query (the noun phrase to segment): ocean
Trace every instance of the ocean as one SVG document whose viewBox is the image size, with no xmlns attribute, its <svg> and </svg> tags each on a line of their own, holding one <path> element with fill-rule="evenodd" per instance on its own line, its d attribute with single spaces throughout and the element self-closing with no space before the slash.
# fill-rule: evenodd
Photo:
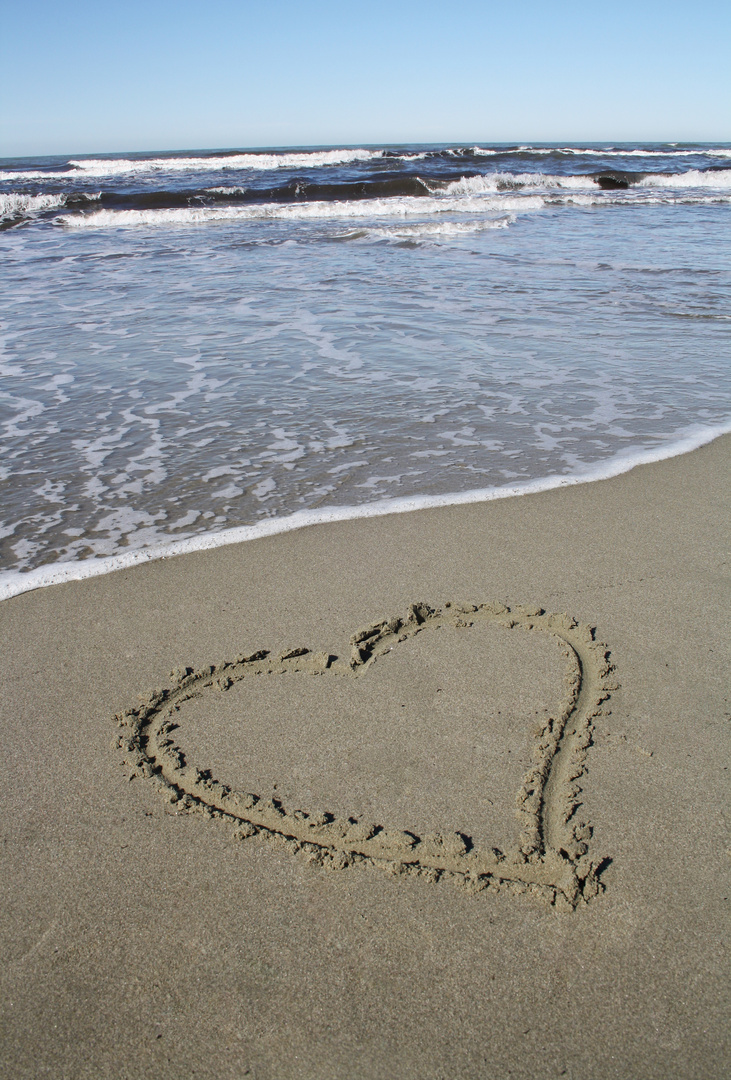
<svg viewBox="0 0 731 1080">
<path fill-rule="evenodd" d="M 0 160 L 0 596 L 157 557 L 271 533 L 317 521 L 501 497 L 614 475 L 637 463 L 678 454 L 731 429 L 731 145 L 477 145 L 197 151 Z"/>
</svg>

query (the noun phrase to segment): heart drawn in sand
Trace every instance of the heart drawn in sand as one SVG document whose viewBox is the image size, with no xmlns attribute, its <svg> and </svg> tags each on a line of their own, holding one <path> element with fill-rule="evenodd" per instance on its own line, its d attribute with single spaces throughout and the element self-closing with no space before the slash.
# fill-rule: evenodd
<svg viewBox="0 0 731 1080">
<path fill-rule="evenodd" d="M 538 608 L 512 607 L 493 602 L 479 605 L 450 603 L 435 609 L 424 603 L 412 604 L 405 616 L 376 622 L 357 631 L 351 639 L 351 656 L 347 662 L 327 653 L 314 653 L 305 647 L 274 654 L 264 650 L 199 670 L 177 669 L 173 686 L 152 692 L 140 707 L 128 709 L 114 718 L 126 731 L 117 738 L 129 775 L 149 778 L 176 808 L 222 819 L 234 825 L 238 838 L 263 833 L 325 865 L 338 869 L 364 860 L 402 874 L 413 874 L 435 881 L 447 876 L 475 891 L 490 888 L 537 895 L 564 907 L 590 900 L 601 890 L 597 864 L 589 854 L 590 826 L 578 818 L 580 779 L 584 771 L 595 718 L 616 685 L 606 646 L 595 641 L 592 629 L 563 614 L 549 614 Z M 248 679 L 292 674 L 332 679 L 365 679 L 374 665 L 386 664 L 403 643 L 434 629 L 482 626 L 550 635 L 561 647 L 566 663 L 564 699 L 554 711 L 544 716 L 532 732 L 532 758 L 516 796 L 516 812 L 522 829 L 513 851 L 478 845 L 467 834 L 448 830 L 423 836 L 416 831 L 402 831 L 353 815 L 337 815 L 324 809 L 298 809 L 248 791 L 237 790 L 189 762 L 176 737 L 187 702 L 203 703 Z"/>
</svg>

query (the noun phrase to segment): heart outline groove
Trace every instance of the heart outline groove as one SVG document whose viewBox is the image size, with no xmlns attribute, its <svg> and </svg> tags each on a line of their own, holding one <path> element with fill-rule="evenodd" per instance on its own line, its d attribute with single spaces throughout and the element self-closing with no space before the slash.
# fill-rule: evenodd
<svg viewBox="0 0 731 1080">
<path fill-rule="evenodd" d="M 353 634 L 349 662 L 302 647 L 274 655 L 265 650 L 199 669 L 176 669 L 172 687 L 152 691 L 139 706 L 115 715 L 117 726 L 129 729 L 118 736 L 115 746 L 125 752 L 124 765 L 130 779 L 140 776 L 150 779 L 177 809 L 219 817 L 234 825 L 239 839 L 261 833 L 285 842 L 293 851 L 304 851 L 314 861 L 338 869 L 363 860 L 402 874 L 414 874 L 435 881 L 448 876 L 476 893 L 486 888 L 536 895 L 559 907 L 573 908 L 596 897 L 604 889 L 599 877 L 605 860 L 593 860 L 588 849 L 592 828 L 578 818 L 581 788 L 595 719 L 606 711 L 605 703 L 617 685 L 607 646 L 594 640 L 594 630 L 564 613 L 551 614 L 538 607 L 508 606 L 498 602 L 471 604 L 448 602 L 441 608 L 414 602 L 405 616 L 374 622 Z M 174 720 L 181 704 L 208 691 L 226 692 L 237 681 L 256 675 L 272 675 L 295 672 L 357 679 L 402 642 L 435 627 L 470 627 L 483 623 L 550 634 L 561 644 L 567 661 L 564 701 L 534 732 L 533 759 L 516 797 L 516 811 L 522 826 L 518 845 L 513 852 L 474 848 L 470 837 L 460 832 L 425 836 L 323 811 L 288 810 L 278 801 L 235 790 L 187 763 L 184 753 L 171 736 L 178 726 Z"/>
</svg>

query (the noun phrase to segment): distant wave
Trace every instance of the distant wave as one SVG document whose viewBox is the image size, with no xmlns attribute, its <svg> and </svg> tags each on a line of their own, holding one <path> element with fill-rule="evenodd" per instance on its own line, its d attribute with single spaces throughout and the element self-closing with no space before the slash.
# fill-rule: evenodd
<svg viewBox="0 0 731 1080">
<path fill-rule="evenodd" d="M 394 161 L 409 162 L 432 159 L 436 160 L 463 161 L 496 158 L 547 156 L 578 158 L 659 158 L 671 161 L 689 157 L 731 159 L 731 147 L 665 148 L 580 147 L 488 146 L 437 147 L 421 150 L 386 148 L 379 149 L 353 148 L 301 151 L 253 152 L 236 151 L 205 154 L 175 154 L 153 157 L 87 158 L 71 159 L 61 165 L 0 171 L 0 181 L 56 180 L 61 181 L 122 176 L 141 176 L 165 173 L 247 171 L 252 173 L 285 169 L 313 169 L 373 161 Z"/>
<path fill-rule="evenodd" d="M 710 157 L 731 158 L 731 148 L 713 148 L 707 147 L 695 149 L 680 148 L 660 149 L 643 149 L 639 148 L 625 149 L 615 147 L 604 149 L 593 147 L 589 148 L 573 147 L 533 147 L 526 145 L 520 147 L 511 153 L 547 155 L 554 154 L 576 156 L 615 157 L 662 157 L 666 158 L 689 157 Z M 474 150 L 479 153 L 479 147 Z"/>
<path fill-rule="evenodd" d="M 179 157 L 151 159 L 89 159 L 71 160 L 68 164 L 88 174 L 99 175 L 117 175 L 123 173 L 136 173 L 176 171 L 212 171 L 232 169 L 270 170 L 280 168 L 302 168 L 340 165 L 350 162 L 371 160 L 382 157 L 383 152 L 363 149 L 315 151 L 299 153 L 273 153 L 267 154 L 243 153 L 205 157 Z"/>
<path fill-rule="evenodd" d="M 244 170 L 267 171 L 284 168 L 307 168 L 342 165 L 350 162 L 367 161 L 383 157 L 383 150 L 344 149 L 337 150 L 290 153 L 285 152 L 265 154 L 249 153 L 236 153 L 194 157 L 190 156 L 129 159 L 72 159 L 63 171 L 52 169 L 28 171 L 19 170 L 0 172 L 0 180 L 31 179 L 62 179 L 86 177 L 109 177 L 113 176 L 179 172 L 212 172 L 226 170 Z"/>
<path fill-rule="evenodd" d="M 513 155 L 526 156 L 538 155 L 542 156 L 561 155 L 576 157 L 638 157 L 655 158 L 708 157 L 731 158 L 731 148 L 721 147 L 700 147 L 695 149 L 670 147 L 666 149 L 643 149 L 636 147 L 625 149 L 618 147 L 596 148 L 568 147 L 552 146 L 554 147 L 523 145 L 516 147 L 484 147 L 476 145 L 469 148 L 457 148 L 428 153 L 422 156 L 469 157 L 508 157 Z"/>
<path fill-rule="evenodd" d="M 653 149 L 610 147 L 605 148 L 589 147 L 532 146 L 526 144 L 514 148 L 474 146 L 470 148 L 442 151 L 444 156 L 469 157 L 552 156 L 616 158 L 636 157 L 676 159 L 686 157 L 704 157 L 731 158 L 731 148 L 721 147 L 700 147 L 696 149 L 681 148 Z"/>
<path fill-rule="evenodd" d="M 499 152 L 475 147 L 431 150 L 416 152 L 390 150 L 348 149 L 296 152 L 281 151 L 274 153 L 237 152 L 212 154 L 207 156 L 175 156 L 151 158 L 71 159 L 61 167 L 0 171 L 0 181 L 56 180 L 60 181 L 89 178 L 180 173 L 240 171 L 262 172 L 283 169 L 313 169 L 373 161 L 395 161 L 409 162 L 430 159 L 470 159 L 480 155 L 491 155 Z"/>
</svg>

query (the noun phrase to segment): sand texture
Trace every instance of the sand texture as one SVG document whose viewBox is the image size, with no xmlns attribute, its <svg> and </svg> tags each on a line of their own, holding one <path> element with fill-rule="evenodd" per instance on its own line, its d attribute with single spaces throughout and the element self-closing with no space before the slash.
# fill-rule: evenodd
<svg viewBox="0 0 731 1080">
<path fill-rule="evenodd" d="M 0 605 L 3 657 L 0 780 L 0 1076 L 21 1078 L 251 1077 L 260 1080 L 542 1078 L 716 1078 L 730 1070 L 728 959 L 729 638 L 728 505 L 730 436 L 694 452 L 602 482 L 498 502 L 321 526 L 21 595 Z"/>
</svg>

